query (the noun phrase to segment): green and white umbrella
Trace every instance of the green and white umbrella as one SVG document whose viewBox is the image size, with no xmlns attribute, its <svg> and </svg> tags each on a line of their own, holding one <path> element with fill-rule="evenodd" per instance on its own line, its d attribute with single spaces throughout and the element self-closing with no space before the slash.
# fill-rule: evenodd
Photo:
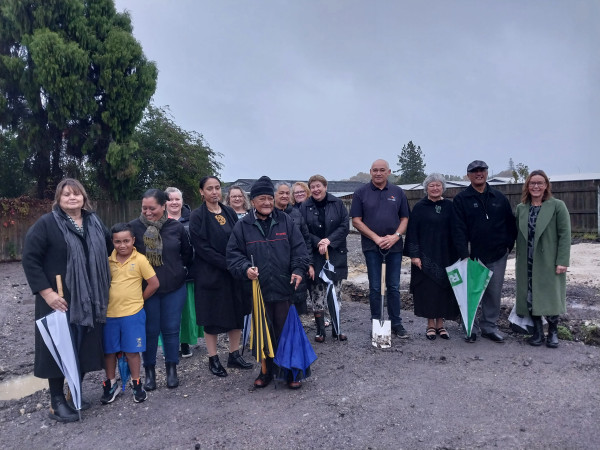
<svg viewBox="0 0 600 450">
<path fill-rule="evenodd" d="M 447 274 L 456 297 L 461 313 L 467 336 L 470 336 L 478 306 L 492 276 L 493 272 L 480 262 L 470 259 L 459 260 L 451 266 L 446 267 Z"/>
</svg>

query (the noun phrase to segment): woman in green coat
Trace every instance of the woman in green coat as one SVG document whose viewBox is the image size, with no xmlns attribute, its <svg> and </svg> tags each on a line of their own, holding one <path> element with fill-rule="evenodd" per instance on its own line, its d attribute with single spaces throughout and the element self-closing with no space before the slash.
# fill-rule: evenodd
<svg viewBox="0 0 600 450">
<path fill-rule="evenodd" d="M 552 349 L 558 347 L 558 315 L 566 313 L 566 274 L 570 256 L 571 235 L 570 216 L 563 201 L 553 198 L 551 191 L 551 184 L 543 170 L 534 170 L 527 178 L 524 184 L 521 201 L 516 210 L 516 216 L 518 231 L 516 246 L 516 272 L 517 294 L 516 304 L 517 314 L 522 316 L 531 315 L 534 326 L 534 332 L 528 343 L 534 346 L 541 346 L 544 341 L 542 316 L 546 316 L 548 323 L 548 335 L 545 344 Z"/>
</svg>

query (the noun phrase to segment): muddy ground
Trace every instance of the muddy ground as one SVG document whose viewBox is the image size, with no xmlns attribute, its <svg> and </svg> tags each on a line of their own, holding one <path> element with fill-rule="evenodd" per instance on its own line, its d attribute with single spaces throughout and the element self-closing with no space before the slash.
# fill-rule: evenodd
<svg viewBox="0 0 600 450">
<path fill-rule="evenodd" d="M 143 404 L 134 404 L 130 388 L 111 405 L 100 405 L 102 373 L 89 374 L 84 381 L 84 395 L 93 401 L 92 409 L 84 412 L 81 423 L 59 424 L 47 418 L 49 399 L 45 390 L 18 400 L 0 401 L 1 448 L 244 448 L 388 448 L 401 449 L 542 448 L 597 449 L 600 441 L 596 406 L 600 400 L 600 348 L 590 344 L 590 324 L 600 323 L 600 294 L 597 275 L 600 245 L 586 243 L 574 245 L 568 290 L 568 314 L 561 318 L 561 324 L 572 331 L 575 341 L 562 340 L 558 349 L 528 346 L 522 336 L 510 333 L 506 318 L 514 301 L 514 280 L 509 266 L 503 293 L 503 313 L 500 325 L 507 338 L 503 345 L 480 338 L 474 345 L 462 341 L 458 323 L 446 322 L 452 340 L 426 341 L 424 320 L 412 315 L 410 296 L 404 292 L 403 319 L 411 338 L 404 340 L 394 338 L 392 349 L 376 350 L 370 344 L 371 325 L 366 298 L 366 285 L 357 235 L 350 238 L 352 274 L 342 311 L 343 329 L 350 339 L 346 342 L 313 343 L 318 359 L 313 366 L 313 374 L 299 391 L 292 391 L 279 382 L 259 391 L 251 387 L 258 371 L 231 370 L 227 378 L 216 378 L 208 372 L 206 351 L 201 338 L 192 358 L 182 360 L 179 366 L 181 386 L 171 391 L 165 387 L 163 368 L 158 365 L 158 387 Z M 0 264 L 0 378 L 4 383 L 33 370 L 33 301 L 19 263 Z M 308 317 L 302 317 L 310 339 L 314 334 L 314 322 Z M 407 288 L 409 266 L 403 268 L 402 289 Z M 226 342 L 220 342 L 221 359 L 226 358 Z"/>
</svg>

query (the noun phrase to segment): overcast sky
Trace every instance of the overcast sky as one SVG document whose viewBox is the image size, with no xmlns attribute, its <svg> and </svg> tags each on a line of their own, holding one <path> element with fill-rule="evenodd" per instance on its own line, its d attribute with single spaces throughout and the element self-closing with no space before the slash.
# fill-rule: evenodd
<svg viewBox="0 0 600 450">
<path fill-rule="evenodd" d="M 118 11 L 129 10 L 135 33 L 149 59 L 155 61 L 160 72 L 154 102 L 158 106 L 169 105 L 176 122 L 185 129 L 201 132 L 213 150 L 222 153 L 222 181 L 266 175 L 280 179 L 306 179 L 317 172 L 331 180 L 340 180 L 369 169 L 373 159 L 386 158 L 394 171 L 403 145 L 412 140 L 425 154 L 426 172 L 464 175 L 470 160 L 485 159 L 492 174 L 508 168 L 509 158 L 552 175 L 600 171 L 600 1 L 596 0 L 439 0 L 435 1 L 367 0 L 212 1 L 116 0 Z"/>
</svg>

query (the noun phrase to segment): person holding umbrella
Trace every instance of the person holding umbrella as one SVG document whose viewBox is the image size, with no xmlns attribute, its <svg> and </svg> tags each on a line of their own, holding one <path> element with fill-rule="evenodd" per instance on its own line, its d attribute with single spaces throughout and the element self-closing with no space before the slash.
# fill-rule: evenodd
<svg viewBox="0 0 600 450">
<path fill-rule="evenodd" d="M 474 160 L 467 166 L 467 175 L 471 183 L 469 187 L 457 194 L 453 199 L 454 215 L 452 222 L 452 233 L 459 258 L 479 259 L 493 274 L 481 300 L 481 316 L 475 318 L 471 334 L 465 337 L 466 341 L 472 343 L 476 341 L 477 332 L 481 330 L 481 336 L 501 344 L 505 338 L 498 332 L 497 322 L 499 318 L 501 301 L 501 293 L 508 256 L 514 245 L 517 232 L 514 215 L 508 199 L 498 190 L 491 187 L 487 182 L 488 166 L 484 161 Z"/>
<path fill-rule="evenodd" d="M 190 265 L 193 255 L 193 249 L 183 224 L 176 220 L 168 218 L 166 209 L 167 195 L 164 191 L 157 189 L 149 189 L 143 194 L 141 217 L 130 222 L 135 238 L 134 244 L 137 251 L 146 257 L 155 270 L 160 286 L 154 295 L 145 300 L 144 307 L 146 314 L 146 351 L 142 353 L 145 372 L 144 390 L 151 391 L 156 389 L 156 374 L 155 369 L 159 335 L 162 336 L 165 363 L 167 387 L 172 389 L 180 385 L 176 366 L 179 362 L 179 335 L 182 312 L 186 299 L 186 287 L 185 282 L 187 275 L 186 266 Z"/>
<path fill-rule="evenodd" d="M 226 256 L 226 249 L 229 238 L 238 219 L 235 210 L 221 203 L 221 182 L 216 176 L 206 176 L 199 181 L 199 191 L 204 201 L 202 205 L 192 212 L 190 220 L 190 233 L 195 252 L 193 268 L 194 273 L 197 323 L 204 327 L 205 340 L 209 359 L 209 371 L 217 377 L 227 377 L 227 372 L 220 362 L 217 350 L 217 342 L 218 334 L 227 333 L 229 340 L 228 368 L 253 369 L 253 364 L 245 361 L 239 352 L 240 340 L 244 316 L 250 312 L 250 299 L 249 290 L 246 296 L 243 284 L 239 281 L 234 279 L 227 269 Z"/>
<path fill-rule="evenodd" d="M 327 277 L 332 283 L 336 298 L 340 301 L 342 293 L 342 280 L 347 278 L 348 272 L 346 239 L 349 232 L 349 217 L 348 212 L 342 201 L 327 192 L 327 181 L 322 175 L 312 175 L 308 182 L 311 194 L 309 198 L 303 202 L 300 208 L 300 212 L 308 227 L 312 252 L 312 258 L 309 287 L 311 301 L 317 329 L 315 341 L 321 343 L 325 341 L 325 328 L 324 317 L 328 302 L 329 284 L 318 276 L 325 266 L 327 256 L 336 271 L 327 273 Z M 332 330 L 332 337 L 341 341 L 347 340 L 347 336 L 338 331 L 339 319 L 329 308 L 333 323 Z"/>
<path fill-rule="evenodd" d="M 451 338 L 444 326 L 444 318 L 455 319 L 459 314 L 459 308 L 446 272 L 446 267 L 456 262 L 458 256 L 452 241 L 451 228 L 451 221 L 453 214 L 453 207 L 451 201 L 442 197 L 446 187 L 446 182 L 444 176 L 438 173 L 432 173 L 424 180 L 423 184 L 426 196 L 417 203 L 412 210 L 407 230 L 404 254 L 411 258 L 411 278 L 410 287 L 414 301 L 414 311 L 416 316 L 427 318 L 426 339 L 435 340 L 438 334 L 443 340 Z"/>
<path fill-rule="evenodd" d="M 570 216 L 565 204 L 552 196 L 551 184 L 545 172 L 541 170 L 534 170 L 528 176 L 523 186 L 521 201 L 516 210 L 518 232 L 516 244 L 516 313 L 522 316 L 530 315 L 533 321 L 534 333 L 528 341 L 531 346 L 541 346 L 544 342 L 544 334 L 542 316 L 546 316 L 548 323 L 548 334 L 545 345 L 550 348 L 558 348 L 558 315 L 566 313 L 566 274 L 570 259 L 571 231 Z"/>
<path fill-rule="evenodd" d="M 234 277 L 240 280 L 259 280 L 271 336 L 274 341 L 272 346 L 276 349 L 295 291 L 308 269 L 308 254 L 304 240 L 298 228 L 288 215 L 274 208 L 274 188 L 270 178 L 263 176 L 252 185 L 250 196 L 253 210 L 235 225 L 227 246 L 227 267 Z M 265 388 L 273 380 L 273 357 L 267 357 L 262 360 L 261 372 L 253 384 L 257 388 Z M 301 388 L 301 382 L 290 378 L 287 385 L 293 389 Z"/>
<path fill-rule="evenodd" d="M 39 319 L 54 311 L 67 312 L 70 330 L 81 377 L 88 372 L 103 369 L 103 349 L 102 345 L 103 327 L 106 317 L 110 279 L 108 256 L 112 248 L 111 238 L 107 229 L 92 210 L 88 196 L 82 184 L 74 179 L 66 178 L 57 185 L 52 212 L 44 215 L 31 227 L 26 235 L 23 252 L 22 265 L 30 287 L 35 296 L 35 318 Z M 78 421 L 79 415 L 66 401 L 63 388 L 65 378 L 43 340 L 36 326 L 34 376 L 48 379 L 51 402 L 50 418 L 62 422 Z M 62 296 L 58 294 L 57 275 L 60 276 L 65 288 Z M 84 400 L 81 409 L 87 409 L 92 405 Z"/>
</svg>

